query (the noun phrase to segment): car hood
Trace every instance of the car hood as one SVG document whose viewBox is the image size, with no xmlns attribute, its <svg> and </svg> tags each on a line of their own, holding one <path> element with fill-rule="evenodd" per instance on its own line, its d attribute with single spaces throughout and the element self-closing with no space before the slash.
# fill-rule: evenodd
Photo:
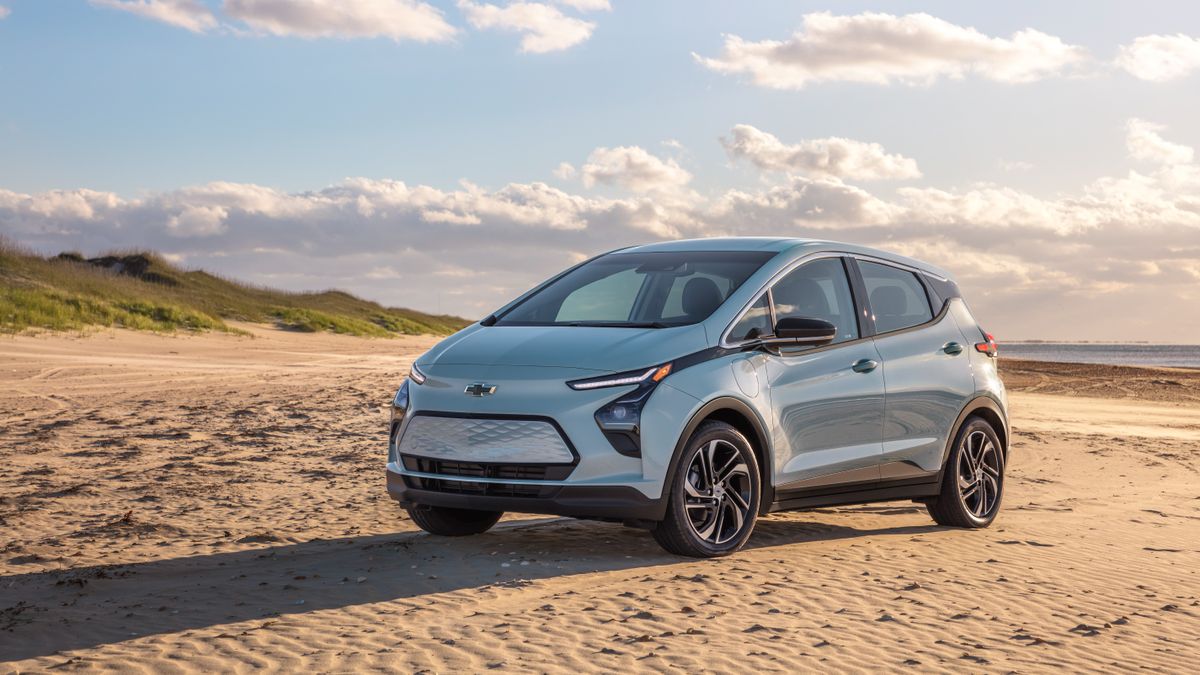
<svg viewBox="0 0 1200 675">
<path fill-rule="evenodd" d="M 417 361 L 421 367 L 460 365 L 490 365 L 574 368 L 604 372 L 618 372 L 656 365 L 707 348 L 707 338 L 703 325 L 696 325 L 657 329 L 601 327 L 543 326 L 483 326 L 476 324 L 444 340 Z"/>
</svg>

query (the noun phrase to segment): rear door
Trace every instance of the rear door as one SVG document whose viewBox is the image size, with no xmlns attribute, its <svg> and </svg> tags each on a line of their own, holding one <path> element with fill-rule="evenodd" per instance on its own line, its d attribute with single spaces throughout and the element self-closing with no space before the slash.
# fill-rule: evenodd
<svg viewBox="0 0 1200 675">
<path fill-rule="evenodd" d="M 778 498 L 791 491 L 877 481 L 884 413 L 884 383 L 879 355 L 870 337 L 864 337 L 865 323 L 859 317 L 849 283 L 847 261 L 841 256 L 820 258 L 805 263 L 778 281 L 769 291 L 775 320 L 797 316 L 825 319 L 839 328 L 838 336 L 832 345 L 814 348 L 789 348 L 767 353 L 765 367 L 775 419 L 775 473 Z"/>
<path fill-rule="evenodd" d="M 886 397 L 882 442 L 881 479 L 888 480 L 926 477 L 939 470 L 943 452 L 957 416 L 975 389 L 968 351 L 974 342 L 965 338 L 946 305 L 934 309 L 924 283 L 914 271 L 898 265 L 860 258 L 855 261 L 875 326 L 874 345 L 882 358 Z"/>
</svg>

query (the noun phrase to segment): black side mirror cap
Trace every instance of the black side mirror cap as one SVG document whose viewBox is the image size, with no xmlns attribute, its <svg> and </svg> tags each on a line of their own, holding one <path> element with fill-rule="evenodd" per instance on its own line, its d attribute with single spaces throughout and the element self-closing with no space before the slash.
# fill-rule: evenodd
<svg viewBox="0 0 1200 675">
<path fill-rule="evenodd" d="M 788 317 L 779 319 L 775 325 L 773 342 L 781 343 L 794 342 L 799 344 L 819 346 L 830 343 L 837 337 L 838 329 L 834 324 L 823 319 L 806 317 Z"/>
</svg>

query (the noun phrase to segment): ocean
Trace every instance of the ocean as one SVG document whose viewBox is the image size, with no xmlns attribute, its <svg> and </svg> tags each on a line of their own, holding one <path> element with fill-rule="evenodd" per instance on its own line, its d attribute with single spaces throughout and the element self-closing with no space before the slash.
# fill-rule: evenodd
<svg viewBox="0 0 1200 675">
<path fill-rule="evenodd" d="M 1200 345 L 1128 344 L 1106 343 L 1003 342 L 999 344 L 999 356 L 1042 361 L 1107 364 L 1116 365 L 1200 368 Z"/>
</svg>

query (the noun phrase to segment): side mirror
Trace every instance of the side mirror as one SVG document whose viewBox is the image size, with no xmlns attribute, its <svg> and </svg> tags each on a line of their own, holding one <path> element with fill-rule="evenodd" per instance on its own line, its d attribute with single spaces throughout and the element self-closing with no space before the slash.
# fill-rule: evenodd
<svg viewBox="0 0 1200 675">
<path fill-rule="evenodd" d="M 777 320 L 774 330 L 775 338 L 768 341 L 778 344 L 794 343 L 812 346 L 818 346 L 831 343 L 837 336 L 838 328 L 830 322 L 822 319 L 805 317 L 790 317 Z"/>
</svg>

